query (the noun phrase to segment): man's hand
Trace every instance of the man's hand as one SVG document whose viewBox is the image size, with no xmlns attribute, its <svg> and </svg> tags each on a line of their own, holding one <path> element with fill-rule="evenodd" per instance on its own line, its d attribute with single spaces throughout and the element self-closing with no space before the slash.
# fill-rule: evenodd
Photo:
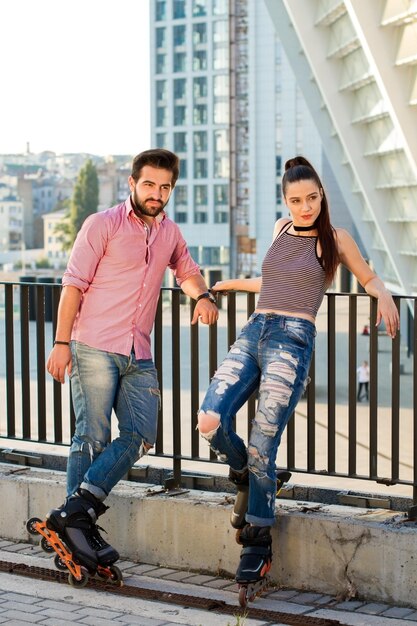
<svg viewBox="0 0 417 626">
<path fill-rule="evenodd" d="M 200 321 L 205 324 L 214 324 L 218 320 L 219 314 L 216 304 L 212 303 L 208 298 L 201 298 L 196 304 L 194 311 L 193 317 L 191 323 L 193 325 Z"/>
<path fill-rule="evenodd" d="M 69 376 L 72 368 L 72 357 L 70 347 L 66 345 L 56 344 L 51 351 L 48 358 L 46 368 L 53 378 L 62 384 L 65 384 L 65 372 L 67 371 Z"/>
</svg>

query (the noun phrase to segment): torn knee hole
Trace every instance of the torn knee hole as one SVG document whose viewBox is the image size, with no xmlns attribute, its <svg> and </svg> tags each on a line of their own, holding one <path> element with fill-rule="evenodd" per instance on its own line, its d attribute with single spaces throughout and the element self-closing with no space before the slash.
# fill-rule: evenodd
<svg viewBox="0 0 417 626">
<path fill-rule="evenodd" d="M 214 412 L 209 411 L 205 412 L 201 411 L 198 416 L 198 428 L 201 435 L 205 437 L 209 437 L 213 435 L 220 426 L 220 415 Z"/>
</svg>

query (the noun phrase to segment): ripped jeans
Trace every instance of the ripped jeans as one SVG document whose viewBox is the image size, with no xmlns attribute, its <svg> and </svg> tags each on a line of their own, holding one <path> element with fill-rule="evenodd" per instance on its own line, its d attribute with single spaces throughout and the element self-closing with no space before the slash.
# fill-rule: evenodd
<svg viewBox="0 0 417 626">
<path fill-rule="evenodd" d="M 275 461 L 282 434 L 306 386 L 316 332 L 314 324 L 304 319 L 270 313 L 255 313 L 250 318 L 214 376 L 201 406 L 199 418 L 202 422 L 202 413 L 221 419 L 219 427 L 202 434 L 220 460 L 227 462 L 233 470 L 240 471 L 248 465 L 249 473 L 249 499 L 246 521 L 259 526 L 272 526 L 275 517 L 276 475 Z M 255 390 L 258 390 L 258 401 L 247 448 L 242 440 L 233 429 L 233 417 Z"/>
<path fill-rule="evenodd" d="M 75 432 L 73 436 L 67 467 L 67 492 L 70 496 L 80 487 L 85 488 L 102 501 L 134 464 L 155 443 L 160 396 L 156 371 L 152 359 L 136 360 L 134 352 L 127 356 L 96 349 L 76 341 L 71 341 L 72 361 L 71 382 L 72 400 L 76 419 Z M 111 433 L 111 416 L 113 408 L 118 421 L 119 436 L 110 443 Z"/>
</svg>

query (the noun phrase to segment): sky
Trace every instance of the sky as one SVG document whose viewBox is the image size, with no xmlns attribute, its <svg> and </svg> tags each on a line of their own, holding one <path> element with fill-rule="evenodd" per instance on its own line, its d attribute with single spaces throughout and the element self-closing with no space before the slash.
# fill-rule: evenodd
<svg viewBox="0 0 417 626">
<path fill-rule="evenodd" d="M 149 56 L 149 0 L 0 0 L 0 154 L 26 152 L 28 142 L 31 152 L 37 153 L 47 149 L 56 152 L 86 152 L 100 155 L 119 154 L 135 154 L 150 147 L 150 79 Z"/>
</svg>

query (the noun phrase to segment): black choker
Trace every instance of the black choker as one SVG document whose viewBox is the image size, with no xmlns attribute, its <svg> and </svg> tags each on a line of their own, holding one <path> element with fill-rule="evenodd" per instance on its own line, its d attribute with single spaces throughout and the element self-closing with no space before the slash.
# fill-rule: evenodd
<svg viewBox="0 0 417 626">
<path fill-rule="evenodd" d="M 314 224 L 310 226 L 297 226 L 293 224 L 293 229 L 298 232 L 315 230 L 316 226 L 315 228 Z"/>
</svg>

